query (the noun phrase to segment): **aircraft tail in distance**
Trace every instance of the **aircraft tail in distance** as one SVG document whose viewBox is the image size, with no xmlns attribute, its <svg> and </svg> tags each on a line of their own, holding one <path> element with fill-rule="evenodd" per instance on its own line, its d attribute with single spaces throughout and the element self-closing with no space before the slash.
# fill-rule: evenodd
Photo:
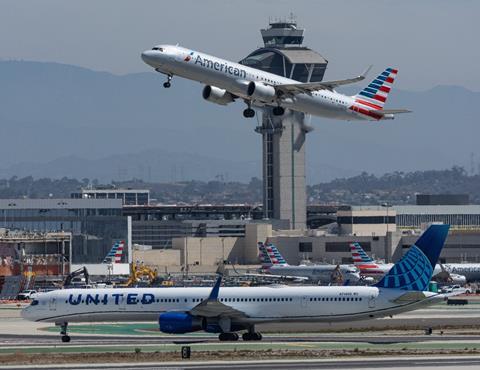
<svg viewBox="0 0 480 370">
<path fill-rule="evenodd" d="M 277 247 L 270 243 L 266 242 L 265 243 L 259 242 L 258 245 L 259 253 L 259 257 L 262 264 L 262 269 L 267 269 L 274 265 L 282 265 L 287 266 L 288 264 L 278 250 Z"/>
<path fill-rule="evenodd" d="M 125 244 L 125 242 L 123 241 L 116 241 L 112 247 L 112 248 L 106 256 L 102 263 L 121 263 L 122 256 Z"/>
<path fill-rule="evenodd" d="M 410 248 L 408 251 L 375 286 L 383 288 L 390 288 L 406 290 L 423 291 L 427 291 L 436 264 L 448 234 L 449 225 L 431 225 Z"/>
<path fill-rule="evenodd" d="M 364 250 L 359 243 L 355 242 L 350 244 L 350 248 L 353 262 L 354 262 L 354 265 L 359 265 L 368 263 L 369 264 L 374 262 L 372 258 L 368 256 L 366 252 Z"/>
</svg>

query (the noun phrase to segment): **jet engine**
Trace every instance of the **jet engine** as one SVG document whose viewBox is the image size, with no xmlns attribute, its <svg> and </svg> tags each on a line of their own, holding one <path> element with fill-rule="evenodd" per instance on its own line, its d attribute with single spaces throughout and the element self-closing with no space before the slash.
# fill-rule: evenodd
<svg viewBox="0 0 480 370">
<path fill-rule="evenodd" d="M 233 95 L 225 90 L 214 86 L 206 85 L 203 90 L 202 95 L 205 100 L 218 104 L 222 105 L 226 105 L 234 101 Z"/>
<path fill-rule="evenodd" d="M 248 84 L 247 92 L 248 96 L 254 100 L 258 100 L 262 102 L 272 102 L 276 95 L 274 87 L 267 85 L 263 83 L 253 81 Z"/>
<path fill-rule="evenodd" d="M 202 319 L 193 316 L 187 313 L 177 312 L 167 312 L 159 315 L 159 323 L 160 331 L 171 334 L 182 334 L 202 330 Z"/>
</svg>

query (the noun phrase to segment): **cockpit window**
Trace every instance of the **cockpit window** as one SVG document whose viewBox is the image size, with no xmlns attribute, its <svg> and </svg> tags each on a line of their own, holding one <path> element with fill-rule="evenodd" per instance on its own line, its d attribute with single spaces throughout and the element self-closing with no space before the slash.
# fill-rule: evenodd
<svg viewBox="0 0 480 370">
<path fill-rule="evenodd" d="M 39 304 L 39 301 L 38 300 L 34 300 L 31 302 L 31 306 L 34 306 Z"/>
<path fill-rule="evenodd" d="M 158 47 L 153 47 L 152 50 L 157 50 L 161 52 L 165 51 L 164 50 L 164 48 Z"/>
</svg>

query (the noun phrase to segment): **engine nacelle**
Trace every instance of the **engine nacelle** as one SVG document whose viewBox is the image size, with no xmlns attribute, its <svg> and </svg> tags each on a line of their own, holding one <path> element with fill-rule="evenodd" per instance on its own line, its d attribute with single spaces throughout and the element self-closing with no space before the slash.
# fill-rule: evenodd
<svg viewBox="0 0 480 370">
<path fill-rule="evenodd" d="M 234 101 L 233 95 L 225 90 L 214 86 L 206 85 L 203 90 L 202 93 L 203 98 L 208 101 L 218 104 L 222 105 L 226 105 Z"/>
<path fill-rule="evenodd" d="M 159 327 L 161 332 L 172 334 L 182 334 L 202 330 L 202 319 L 193 316 L 187 313 L 177 312 L 167 312 L 159 315 Z"/>
<path fill-rule="evenodd" d="M 247 90 L 247 95 L 253 99 L 258 100 L 262 102 L 272 102 L 276 95 L 274 87 L 267 85 L 263 83 L 253 81 L 249 83 Z"/>
</svg>

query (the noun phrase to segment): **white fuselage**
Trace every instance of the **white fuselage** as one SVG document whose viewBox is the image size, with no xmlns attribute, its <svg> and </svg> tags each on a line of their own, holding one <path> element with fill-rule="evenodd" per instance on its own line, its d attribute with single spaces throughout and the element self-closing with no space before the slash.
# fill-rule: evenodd
<svg viewBox="0 0 480 370">
<path fill-rule="evenodd" d="M 297 81 L 216 57 L 203 53 L 172 45 L 160 45 L 154 50 L 149 50 L 142 53 L 142 58 L 146 63 L 162 73 L 179 76 L 208 85 L 224 89 L 234 95 L 250 101 L 254 105 L 263 106 L 266 102 L 251 100 L 247 93 L 248 84 L 253 81 L 265 84 L 270 86 L 300 83 Z M 352 97 L 328 90 L 320 90 L 309 93 L 301 93 L 281 98 L 280 106 L 296 111 L 323 117 L 342 120 L 379 120 L 350 109 L 356 100 Z"/>
<path fill-rule="evenodd" d="M 337 265 L 300 265 L 296 266 L 290 265 L 283 265 L 280 264 L 276 265 L 272 265 L 266 269 L 268 273 L 275 275 L 281 275 L 305 277 L 313 281 L 326 284 L 331 283 L 334 279 L 334 275 L 337 270 Z M 360 281 L 360 275 L 355 267 L 344 265 L 339 265 L 337 271 L 341 273 L 344 280 L 354 283 Z"/>
<path fill-rule="evenodd" d="M 443 296 L 435 293 L 423 292 L 422 297 L 415 300 L 404 300 L 394 301 L 399 297 L 405 295 L 409 291 L 371 287 L 350 286 L 340 287 L 295 286 L 272 286 L 268 287 L 221 287 L 218 298 L 220 302 L 244 313 L 245 317 L 237 320 L 242 323 L 279 322 L 325 322 L 357 320 L 382 317 L 411 310 L 443 300 Z M 22 310 L 22 316 L 27 320 L 59 323 L 72 322 L 131 321 L 156 321 L 161 313 L 170 312 L 188 312 L 209 296 L 211 288 L 129 288 L 107 289 L 66 289 L 40 294 L 36 297 L 33 304 Z"/>
</svg>

